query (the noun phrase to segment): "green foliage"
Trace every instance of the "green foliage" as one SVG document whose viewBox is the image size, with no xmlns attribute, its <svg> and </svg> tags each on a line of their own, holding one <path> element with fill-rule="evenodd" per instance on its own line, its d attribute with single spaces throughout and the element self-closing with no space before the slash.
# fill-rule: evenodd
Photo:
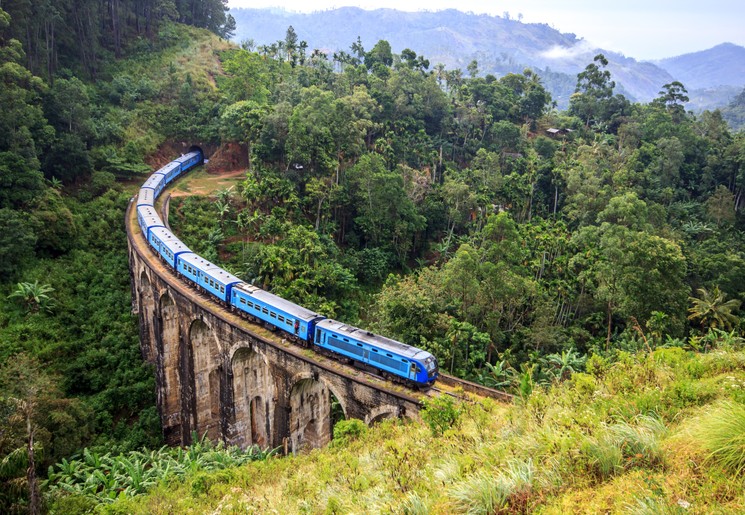
<svg viewBox="0 0 745 515">
<path fill-rule="evenodd" d="M 707 461 L 723 468 L 735 476 L 741 476 L 745 471 L 745 407 L 742 403 L 727 401 L 715 406 L 701 417 L 694 425 L 694 429 L 697 441 L 707 454 Z"/>
<path fill-rule="evenodd" d="M 8 209 L 0 209 L 0 225 L 5 228 L 0 235 L 0 280 L 7 280 L 16 277 L 21 269 L 29 262 L 34 255 L 34 247 L 37 237 L 33 230 L 32 225 L 22 213 Z"/>
<path fill-rule="evenodd" d="M 61 509 L 69 504 L 68 496 L 88 499 L 87 503 L 81 500 L 75 502 L 87 505 L 92 502 L 107 504 L 117 499 L 138 496 L 159 484 L 183 480 L 187 475 L 191 475 L 191 490 L 194 495 L 206 494 L 213 484 L 229 482 L 232 478 L 230 470 L 250 462 L 270 459 L 274 451 L 263 451 L 253 446 L 243 451 L 236 447 L 225 447 L 222 443 L 214 445 L 205 440 L 184 449 L 163 447 L 156 451 L 132 451 L 123 454 L 101 453 L 84 449 L 82 459 L 64 459 L 49 470 L 47 485 L 55 508 Z M 222 471 L 222 475 L 202 473 L 211 471 Z"/>
<path fill-rule="evenodd" d="M 731 312 L 738 309 L 740 305 L 740 301 L 736 299 L 725 300 L 727 296 L 716 287 L 710 292 L 704 288 L 697 289 L 701 298 L 688 297 L 693 305 L 689 310 L 689 320 L 697 321 L 702 327 L 713 329 L 721 328 L 725 330 L 731 329 L 733 325 L 739 321 L 738 317 Z"/>
<path fill-rule="evenodd" d="M 345 444 L 358 438 L 366 433 L 368 429 L 362 420 L 355 419 L 350 419 L 346 420 L 341 420 L 334 425 L 333 432 L 333 439 L 341 444 Z"/>
<path fill-rule="evenodd" d="M 495 475 L 476 474 L 462 482 L 453 486 L 451 490 L 456 505 L 461 512 L 472 514 L 486 514 L 504 512 L 522 512 L 526 510 L 530 494 L 533 488 L 535 479 L 535 471 L 532 461 L 522 462 L 514 461 L 509 463 L 506 470 Z"/>
<path fill-rule="evenodd" d="M 11 293 L 8 297 L 10 299 L 17 299 L 22 302 L 27 313 L 35 313 L 41 311 L 46 311 L 51 312 L 54 302 L 52 298 L 47 294 L 53 292 L 54 288 L 47 284 L 40 285 L 37 280 L 33 283 L 22 282 L 18 284 L 16 290 Z"/>
<path fill-rule="evenodd" d="M 458 426 L 462 412 L 462 407 L 448 395 L 441 395 L 441 396 L 428 400 L 423 401 L 423 407 L 421 414 L 423 421 L 428 425 L 434 437 L 443 435 L 446 430 Z"/>
</svg>

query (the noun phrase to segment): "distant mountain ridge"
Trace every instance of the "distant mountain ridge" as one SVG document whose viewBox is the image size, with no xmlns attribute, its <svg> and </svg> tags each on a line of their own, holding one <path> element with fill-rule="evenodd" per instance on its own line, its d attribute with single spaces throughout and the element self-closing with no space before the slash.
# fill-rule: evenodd
<svg viewBox="0 0 745 515">
<path fill-rule="evenodd" d="M 665 69 L 684 84 L 691 88 L 710 88 L 720 86 L 743 86 L 745 82 L 745 48 L 731 43 L 723 43 L 710 49 L 690 54 L 686 54 L 657 61 L 657 65 Z"/>
<path fill-rule="evenodd" d="M 448 69 L 465 68 L 474 58 L 478 61 L 480 73 L 492 73 L 499 76 L 512 72 L 519 73 L 528 66 L 539 73 L 560 107 L 566 107 L 576 81 L 576 75 L 600 52 L 610 61 L 609 68 L 621 92 L 636 101 L 648 101 L 656 97 L 664 84 L 678 80 L 688 87 L 694 108 L 713 108 L 726 105 L 745 85 L 745 48 L 727 42 L 705 51 L 691 53 L 654 62 L 637 60 L 618 53 L 593 47 L 575 34 L 562 33 L 546 24 L 527 24 L 517 20 L 495 16 L 466 13 L 452 9 L 433 12 L 404 12 L 390 9 L 364 10 L 353 6 L 335 9 L 307 14 L 273 9 L 231 9 L 237 23 L 235 41 L 253 39 L 257 45 L 268 44 L 284 39 L 287 27 L 292 24 L 300 40 L 306 40 L 310 49 L 316 48 L 333 52 L 339 50 L 349 51 L 351 45 L 359 36 L 368 51 L 380 39 L 386 39 L 397 54 L 407 47 L 429 59 L 432 65 L 443 63 Z"/>
</svg>

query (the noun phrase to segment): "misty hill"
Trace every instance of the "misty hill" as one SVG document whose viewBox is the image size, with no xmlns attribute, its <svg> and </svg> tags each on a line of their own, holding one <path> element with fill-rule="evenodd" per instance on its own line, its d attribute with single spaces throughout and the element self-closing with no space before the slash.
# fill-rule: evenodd
<svg viewBox="0 0 745 515">
<path fill-rule="evenodd" d="M 308 42 L 309 47 L 328 51 L 347 50 L 359 35 L 368 51 L 380 38 L 389 41 L 395 53 L 408 47 L 429 59 L 432 64 L 443 63 L 448 69 L 465 68 L 474 58 L 478 61 L 480 73 L 506 74 L 512 72 L 521 73 L 527 66 L 538 72 L 560 107 L 565 107 L 576 83 L 576 75 L 601 51 L 610 61 L 609 68 L 621 91 L 633 100 L 646 101 L 655 98 L 663 85 L 677 79 L 687 86 L 697 108 L 725 106 L 745 84 L 745 48 L 725 43 L 709 50 L 656 62 L 642 62 L 615 52 L 596 48 L 575 34 L 560 32 L 547 24 L 523 23 L 519 20 L 450 10 L 434 12 L 405 12 L 389 9 L 366 11 L 352 6 L 309 14 L 293 13 L 276 9 L 231 9 L 237 22 L 236 41 L 253 39 L 257 45 L 269 44 L 284 38 L 287 27 L 292 25 L 301 39 Z M 695 87 L 730 86 L 699 94 L 694 91 Z"/>
<path fill-rule="evenodd" d="M 745 48 L 731 43 L 724 43 L 707 50 L 665 59 L 656 62 L 657 65 L 665 69 L 691 89 L 704 88 L 710 88 L 720 86 L 737 86 L 742 87 L 745 83 Z"/>
</svg>

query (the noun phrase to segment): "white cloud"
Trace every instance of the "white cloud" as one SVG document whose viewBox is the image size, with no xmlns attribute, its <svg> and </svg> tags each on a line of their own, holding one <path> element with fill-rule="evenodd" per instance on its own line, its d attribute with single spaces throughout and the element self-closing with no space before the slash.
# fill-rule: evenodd
<svg viewBox="0 0 745 515">
<path fill-rule="evenodd" d="M 547 59 L 553 59 L 557 60 L 574 58 L 591 52 L 596 48 L 588 42 L 583 40 L 570 47 L 560 46 L 562 45 L 556 45 L 541 53 L 540 56 Z"/>
</svg>

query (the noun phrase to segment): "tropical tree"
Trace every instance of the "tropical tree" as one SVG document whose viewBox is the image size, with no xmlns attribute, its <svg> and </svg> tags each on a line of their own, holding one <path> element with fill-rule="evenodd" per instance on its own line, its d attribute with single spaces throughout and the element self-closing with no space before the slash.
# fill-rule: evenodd
<svg viewBox="0 0 745 515">
<path fill-rule="evenodd" d="M 549 367 L 550 373 L 558 381 L 568 379 L 574 373 L 584 366 L 587 357 L 581 354 L 572 347 L 559 353 L 554 353 L 546 356 L 546 362 Z"/>
<path fill-rule="evenodd" d="M 11 299 L 15 298 L 22 302 L 29 313 L 36 313 L 42 310 L 50 312 L 55 301 L 47 294 L 55 291 L 49 284 L 39 284 L 38 280 L 32 283 L 24 282 L 18 283 L 16 290 L 11 293 L 7 298 Z"/>
<path fill-rule="evenodd" d="M 739 308 L 741 302 L 736 299 L 726 300 L 726 293 L 721 292 L 717 285 L 710 291 L 703 287 L 698 289 L 699 297 L 688 297 L 693 306 L 688 309 L 689 313 L 688 319 L 697 322 L 702 328 L 709 329 L 720 329 L 729 330 L 739 322 L 739 318 L 732 313 Z"/>
</svg>

